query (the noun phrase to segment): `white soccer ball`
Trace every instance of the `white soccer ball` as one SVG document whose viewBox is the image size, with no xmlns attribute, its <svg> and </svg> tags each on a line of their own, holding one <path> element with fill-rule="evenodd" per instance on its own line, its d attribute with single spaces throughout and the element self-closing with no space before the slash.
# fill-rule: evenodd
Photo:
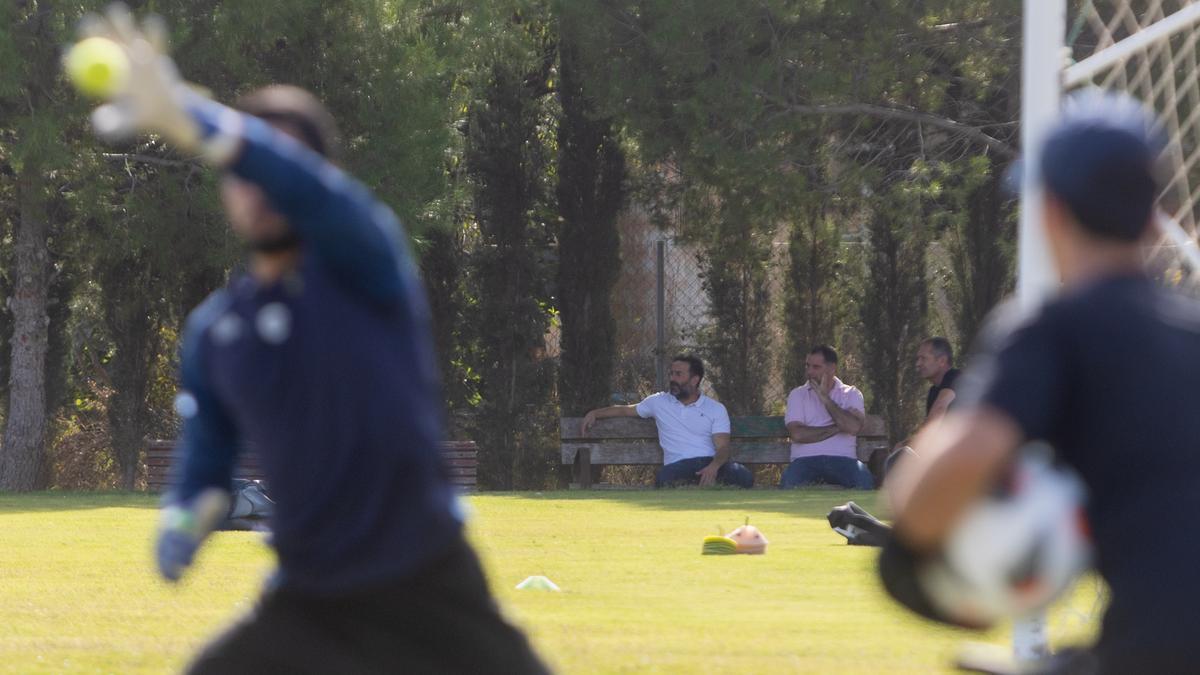
<svg viewBox="0 0 1200 675">
<path fill-rule="evenodd" d="M 1051 463 L 1048 452 L 1024 452 L 1016 465 L 1009 486 L 999 494 L 987 496 L 969 509 L 953 529 L 944 546 L 942 559 L 923 568 L 921 583 L 933 603 L 947 615 L 965 625 L 987 627 L 1000 620 L 1029 614 L 1045 608 L 1068 588 L 1077 577 L 1091 565 L 1091 544 L 1084 512 L 1085 487 L 1073 472 Z"/>
</svg>

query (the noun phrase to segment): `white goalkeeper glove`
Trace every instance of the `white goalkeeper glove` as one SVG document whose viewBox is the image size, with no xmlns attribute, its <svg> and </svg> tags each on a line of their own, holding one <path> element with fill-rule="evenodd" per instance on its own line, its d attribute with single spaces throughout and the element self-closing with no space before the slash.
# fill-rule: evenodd
<svg viewBox="0 0 1200 675">
<path fill-rule="evenodd" d="M 197 153 L 213 164 L 224 164 L 236 152 L 238 145 L 235 134 L 222 133 L 222 125 L 240 125 L 237 114 L 211 102 L 195 87 L 182 79 L 172 59 L 167 54 L 169 31 L 160 16 L 147 16 L 139 26 L 124 4 L 114 3 L 101 15 L 88 15 L 81 21 L 79 29 L 80 40 L 97 36 L 110 40 L 125 51 L 130 69 L 122 87 L 110 97 L 111 101 L 96 108 L 91 117 L 94 130 L 105 141 L 120 141 L 141 133 L 157 133 L 185 152 Z"/>
</svg>

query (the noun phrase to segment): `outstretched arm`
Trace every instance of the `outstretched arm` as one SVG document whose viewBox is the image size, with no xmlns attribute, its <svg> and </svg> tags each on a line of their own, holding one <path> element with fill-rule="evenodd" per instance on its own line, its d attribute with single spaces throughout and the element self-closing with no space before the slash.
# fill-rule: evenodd
<svg viewBox="0 0 1200 675">
<path fill-rule="evenodd" d="M 322 157 L 262 121 L 209 100 L 194 92 L 182 79 L 172 60 L 166 54 L 166 32 L 160 21 L 148 21 L 140 28 L 123 5 L 113 4 L 103 16 L 91 15 L 80 24 L 81 37 L 103 37 L 128 61 L 128 75 L 116 89 L 106 93 L 111 101 L 94 110 L 92 121 L 97 134 L 110 139 L 124 139 L 141 132 L 158 132 L 185 151 L 198 153 L 205 160 L 263 188 L 271 202 L 317 255 L 359 292 L 382 303 L 415 299 L 415 275 L 401 236 L 399 224 L 390 210 L 372 197 L 368 190 Z"/>
<path fill-rule="evenodd" d="M 613 417 L 638 417 L 637 405 L 614 405 L 589 411 L 584 417 L 581 430 L 585 436 L 597 420 Z"/>
<path fill-rule="evenodd" d="M 261 187 L 273 205 L 287 220 L 304 242 L 343 279 L 374 300 L 386 302 L 400 299 L 416 278 L 399 223 L 391 209 L 374 198 L 367 188 L 321 156 L 260 120 L 249 116 L 228 117 L 229 110 L 203 109 L 196 114 L 214 117 L 229 128 L 218 133 L 236 133 L 241 146 L 227 168 L 240 177 Z"/>
</svg>

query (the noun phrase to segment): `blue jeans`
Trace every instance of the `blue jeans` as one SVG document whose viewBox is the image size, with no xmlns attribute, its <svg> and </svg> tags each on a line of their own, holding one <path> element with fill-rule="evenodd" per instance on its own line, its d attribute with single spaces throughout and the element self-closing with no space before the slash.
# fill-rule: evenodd
<svg viewBox="0 0 1200 675">
<path fill-rule="evenodd" d="M 710 464 L 713 458 L 708 457 L 697 457 L 682 460 L 665 465 L 656 473 L 655 487 L 660 488 L 684 484 L 697 485 L 700 477 L 696 473 Z M 753 473 L 743 465 L 733 462 L 727 462 L 719 468 L 716 479 L 719 484 L 749 488 L 753 487 Z"/>
<path fill-rule="evenodd" d="M 872 475 L 862 462 L 848 457 L 824 455 L 798 458 L 792 461 L 783 474 L 780 487 L 787 488 L 823 483 L 854 489 L 874 489 L 874 481 Z"/>
</svg>

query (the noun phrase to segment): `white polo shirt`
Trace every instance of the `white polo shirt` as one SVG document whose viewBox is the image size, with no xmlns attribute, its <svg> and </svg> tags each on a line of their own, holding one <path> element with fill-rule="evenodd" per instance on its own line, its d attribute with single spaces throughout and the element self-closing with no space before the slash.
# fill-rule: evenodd
<svg viewBox="0 0 1200 675">
<path fill-rule="evenodd" d="M 659 392 L 646 398 L 635 407 L 639 417 L 655 419 L 659 438 L 659 443 L 664 452 L 663 464 L 669 464 L 686 459 L 698 457 L 712 457 L 716 454 L 712 435 L 719 433 L 730 433 L 730 419 L 724 405 L 701 394 L 695 402 L 686 406 L 668 392 Z"/>
</svg>

